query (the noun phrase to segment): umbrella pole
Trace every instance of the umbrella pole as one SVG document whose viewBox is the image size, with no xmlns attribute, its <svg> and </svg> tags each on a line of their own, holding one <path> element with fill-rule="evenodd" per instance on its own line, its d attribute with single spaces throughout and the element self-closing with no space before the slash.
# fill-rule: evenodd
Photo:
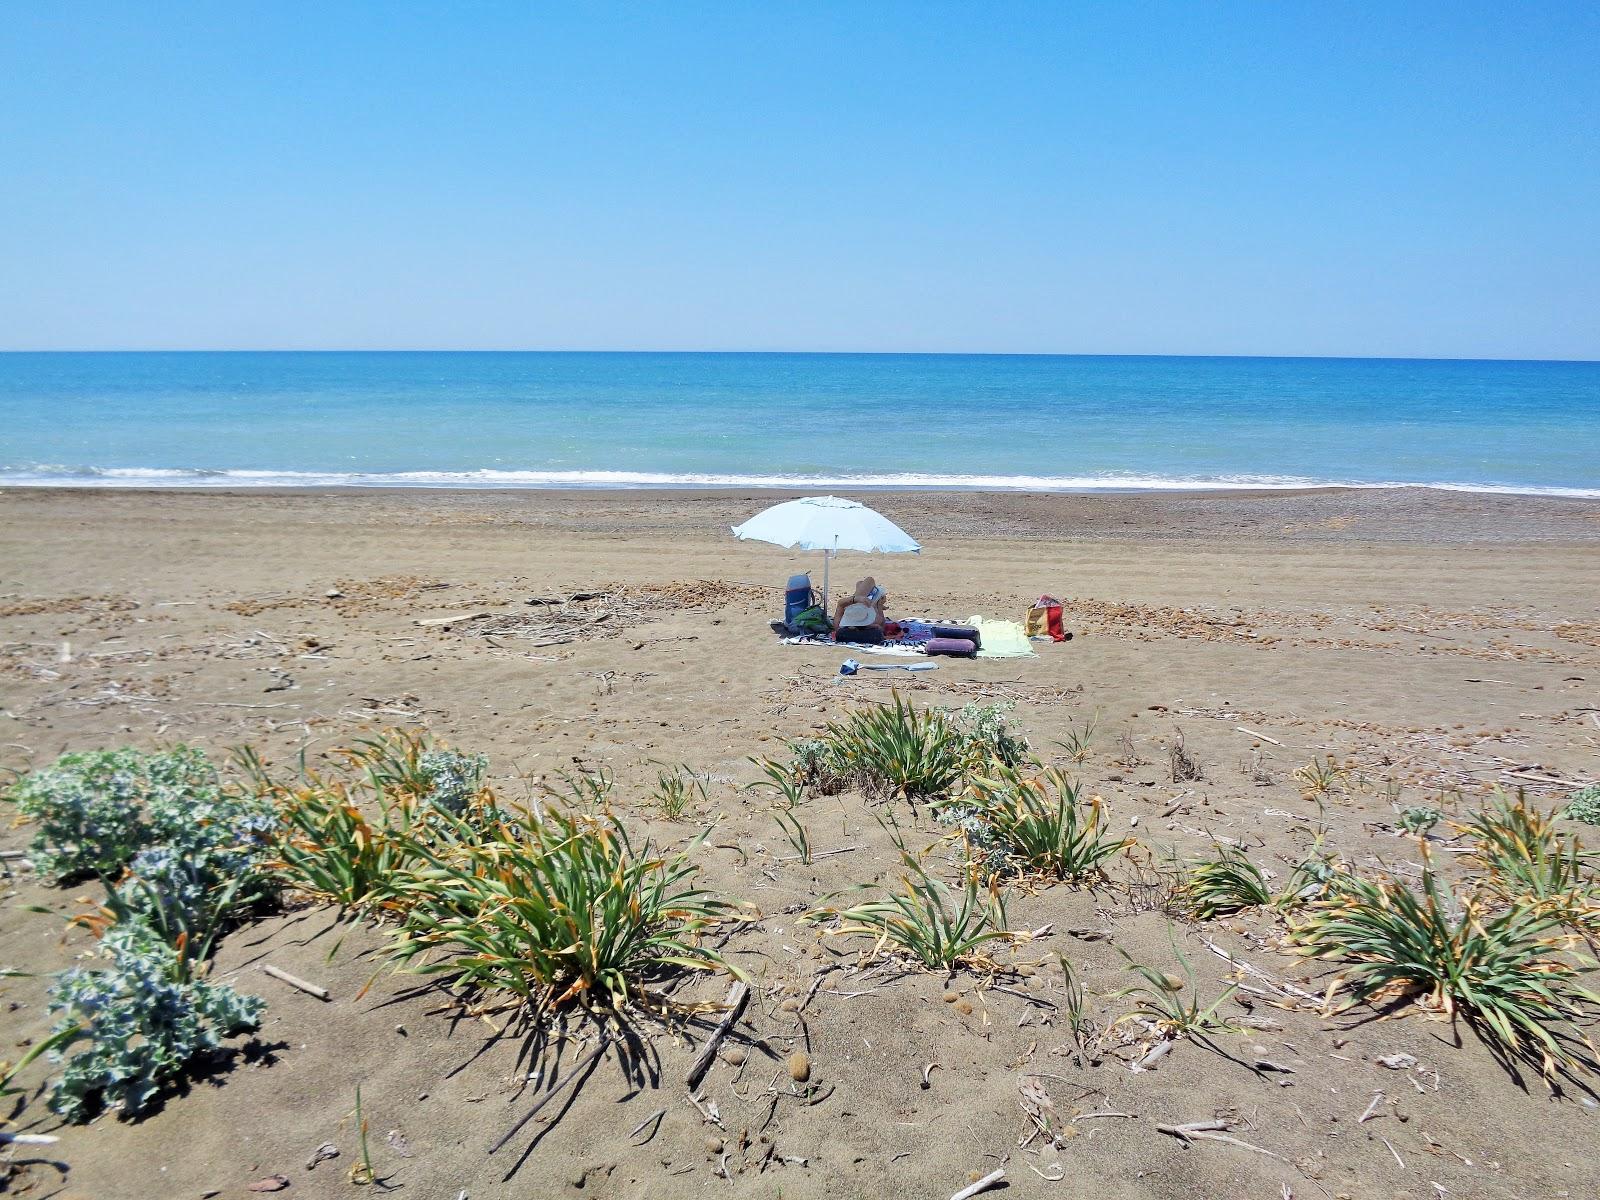
<svg viewBox="0 0 1600 1200">
<path fill-rule="evenodd" d="M 822 594 L 822 605 L 824 612 L 824 617 L 831 621 L 830 612 L 831 597 L 829 591 L 829 569 L 832 551 L 824 549 L 824 584 Z"/>
</svg>

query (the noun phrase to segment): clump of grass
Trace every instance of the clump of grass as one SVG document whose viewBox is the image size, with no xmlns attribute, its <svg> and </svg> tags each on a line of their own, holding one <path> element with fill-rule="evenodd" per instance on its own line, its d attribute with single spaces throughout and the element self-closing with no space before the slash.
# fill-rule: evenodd
<svg viewBox="0 0 1600 1200">
<path fill-rule="evenodd" d="M 1274 892 L 1267 873 L 1255 864 L 1242 849 L 1218 843 L 1214 857 L 1191 862 L 1182 890 L 1186 912 L 1203 920 L 1255 908 L 1268 908 L 1287 913 L 1338 890 L 1347 876 L 1337 861 L 1321 850 L 1320 836 L 1311 849 L 1291 870 L 1283 890 Z"/>
<path fill-rule="evenodd" d="M 700 934 L 727 914 L 730 905 L 691 883 L 698 870 L 687 853 L 659 856 L 649 843 L 635 850 L 622 823 L 610 812 L 561 807 L 493 825 L 487 830 L 441 842 L 410 837 L 405 849 L 419 864 L 395 882 L 385 907 L 404 915 L 395 956 L 421 973 L 449 975 L 458 985 L 485 992 L 510 992 L 540 1012 L 572 1004 L 619 1007 L 646 996 L 646 984 L 669 969 L 734 970 L 719 954 L 699 944 Z"/>
<path fill-rule="evenodd" d="M 282 824 L 273 866 L 290 886 L 345 909 L 361 909 L 381 900 L 390 883 L 412 862 L 404 836 L 416 812 L 404 798 L 391 803 L 383 795 L 370 799 L 380 812 L 370 820 L 344 781 L 312 779 L 299 786 L 282 788 L 277 795 Z"/>
<path fill-rule="evenodd" d="M 489 761 L 485 755 L 468 755 L 432 743 L 425 732 L 390 730 L 335 752 L 364 773 L 374 792 L 394 802 L 402 800 L 462 817 L 479 797 Z"/>
<path fill-rule="evenodd" d="M 1556 830 L 1553 819 L 1527 807 L 1525 796 L 1520 790 L 1514 801 L 1502 795 L 1497 797 L 1493 805 L 1458 827 L 1474 841 L 1473 859 L 1484 869 L 1490 887 L 1510 900 L 1527 900 L 1545 907 L 1575 925 L 1600 926 L 1600 907 L 1596 901 L 1596 884 L 1588 869 L 1588 858 L 1577 837 L 1566 837 Z"/>
<path fill-rule="evenodd" d="M 1580 789 L 1571 794 L 1564 809 L 1564 815 L 1569 819 L 1591 825 L 1600 825 L 1600 783 Z"/>
<path fill-rule="evenodd" d="M 601 767 L 593 770 L 583 770 L 576 772 L 561 771 L 557 773 L 555 783 L 541 783 L 541 789 L 544 794 L 558 803 L 573 806 L 589 812 L 603 811 L 607 806 L 614 786 L 614 776 L 608 769 Z"/>
<path fill-rule="evenodd" d="M 1300 789 L 1303 799 L 1321 802 L 1329 798 L 1336 789 L 1342 787 L 1348 778 L 1348 772 L 1329 755 L 1319 759 L 1314 756 L 1309 764 L 1294 771 L 1293 777 Z"/>
<path fill-rule="evenodd" d="M 970 777 L 957 807 L 970 855 L 991 871 L 1032 874 L 1073 881 L 1104 877 L 1104 863 L 1134 845 L 1134 839 L 1113 837 L 1104 827 L 1104 804 L 1097 795 L 1081 800 L 1079 788 L 1057 769 L 1030 773 L 996 763 L 988 772 Z"/>
<path fill-rule="evenodd" d="M 804 865 L 812 865 L 813 855 L 808 832 L 791 809 L 775 807 L 771 810 L 775 820 L 783 834 L 794 848 L 800 862 Z"/>
<path fill-rule="evenodd" d="M 1097 709 L 1081 726 L 1070 725 L 1062 738 L 1056 740 L 1055 744 L 1064 751 L 1069 759 L 1076 764 L 1081 764 L 1087 760 L 1091 753 L 1091 746 L 1099 723 L 1099 713 Z"/>
<path fill-rule="evenodd" d="M 1122 948 L 1118 948 L 1130 971 L 1142 981 L 1115 994 L 1139 998 L 1134 1011 L 1122 1020 L 1137 1019 L 1155 1027 L 1168 1040 L 1183 1037 L 1199 1040 L 1212 1033 L 1231 1031 L 1231 1027 L 1218 1014 L 1221 1007 L 1238 989 L 1238 984 L 1231 984 L 1213 1002 L 1205 1003 L 1199 998 L 1192 967 L 1169 930 L 1169 936 L 1176 959 L 1183 973 L 1182 977 L 1138 962 Z"/>
<path fill-rule="evenodd" d="M 805 799 L 805 777 L 793 762 L 787 765 L 770 759 L 752 757 L 750 761 L 761 770 L 764 778 L 747 786 L 751 789 L 761 788 L 771 790 L 776 796 L 779 806 L 788 811 L 793 811 Z"/>
<path fill-rule="evenodd" d="M 1265 875 L 1241 849 L 1219 843 L 1214 858 L 1198 860 L 1191 864 L 1183 890 L 1188 907 L 1198 918 L 1207 919 L 1274 904 L 1275 897 Z"/>
<path fill-rule="evenodd" d="M 305 771 L 296 783 L 275 781 L 252 755 L 246 760 L 262 794 L 275 802 L 280 821 L 272 866 L 291 887 L 347 909 L 372 910 L 382 902 L 391 884 L 415 863 L 414 846 L 427 841 L 472 836 L 470 829 L 494 822 L 500 815 L 495 794 L 484 780 L 488 760 L 482 755 L 467 755 L 431 743 L 423 733 L 388 731 L 332 752 L 337 769 L 325 776 Z"/>
<path fill-rule="evenodd" d="M 930 969 L 951 971 L 961 966 L 994 967 L 982 948 L 992 941 L 1009 941 L 1015 936 L 1006 929 L 1004 903 L 998 887 L 992 884 L 986 898 L 969 875 L 958 899 L 950 887 L 931 877 L 913 855 L 903 854 L 904 871 L 899 889 L 847 908 L 823 907 L 800 918 L 809 923 L 836 920 L 835 936 L 865 936 L 875 939 L 875 952 L 889 945 Z"/>
<path fill-rule="evenodd" d="M 1508 906 L 1479 890 L 1449 896 L 1435 875 L 1425 849 L 1420 893 L 1395 879 L 1376 882 L 1349 876 L 1332 896 L 1310 906 L 1309 915 L 1291 930 L 1294 938 L 1308 955 L 1350 963 L 1347 975 L 1328 990 L 1330 997 L 1348 981 L 1353 997 L 1344 1007 L 1385 994 L 1417 997 L 1427 1010 L 1445 1019 L 1465 1018 L 1505 1058 L 1535 1062 L 1553 1088 L 1556 1074 L 1594 1065 L 1594 1048 L 1576 1026 L 1592 1016 L 1600 997 L 1578 984 L 1579 968 L 1568 955 L 1574 939 L 1560 930 L 1560 918 L 1539 904 L 1515 899 Z"/>
<path fill-rule="evenodd" d="M 1080 1067 L 1090 1058 L 1097 1033 L 1095 1022 L 1089 1010 L 1089 992 L 1064 955 L 1058 952 L 1057 957 L 1063 976 L 1063 1009 L 1071 1036 L 1072 1056 Z"/>
<path fill-rule="evenodd" d="M 1420 837 L 1425 836 L 1443 819 L 1443 812 L 1435 807 L 1423 805 L 1411 805 L 1398 810 L 1396 822 L 1396 828 L 1407 834 Z"/>
<path fill-rule="evenodd" d="M 656 784 L 650 795 L 650 799 L 665 818 L 672 821 L 682 820 L 693 808 L 706 803 L 707 795 L 704 778 L 679 766 L 658 771 Z"/>
<path fill-rule="evenodd" d="M 871 795 L 917 801 L 946 795 L 960 783 L 972 764 L 971 743 L 943 709 L 930 708 L 920 710 L 894 692 L 890 704 L 859 709 L 826 727 L 825 737 L 841 775 L 856 783 Z"/>
</svg>

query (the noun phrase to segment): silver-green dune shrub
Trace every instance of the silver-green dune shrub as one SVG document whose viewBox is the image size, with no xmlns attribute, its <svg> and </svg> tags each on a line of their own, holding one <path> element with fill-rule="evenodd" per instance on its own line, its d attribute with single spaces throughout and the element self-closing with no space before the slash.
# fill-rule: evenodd
<svg viewBox="0 0 1600 1200">
<path fill-rule="evenodd" d="M 164 1086 L 182 1075 L 196 1056 L 219 1046 L 224 1038 L 258 1026 L 264 1001 L 193 975 L 189 960 L 144 923 L 111 926 L 99 946 L 108 963 L 100 969 L 74 968 L 63 975 L 51 991 L 50 1010 L 60 1015 L 55 1038 L 57 1059 L 67 1046 L 77 1046 L 55 1083 L 49 1103 L 52 1110 L 71 1122 L 85 1121 L 101 1108 L 119 1109 L 128 1116 L 143 1113 Z"/>
<path fill-rule="evenodd" d="M 1573 793 L 1569 798 L 1565 810 L 1565 816 L 1570 819 L 1593 825 L 1600 825 L 1600 784 L 1588 786 Z"/>
<path fill-rule="evenodd" d="M 424 802 L 452 816 L 462 817 L 482 787 L 489 760 L 484 754 L 470 755 L 447 749 L 424 750 L 418 757 L 418 765 L 430 786 L 423 798 Z"/>
<path fill-rule="evenodd" d="M 148 753 L 130 749 L 69 754 L 17 781 L 7 796 L 36 827 L 31 848 L 36 867 L 43 876 L 61 880 L 92 874 L 114 882 L 142 850 L 166 845 L 188 855 L 201 851 L 219 854 L 218 870 L 231 873 L 263 843 L 274 824 L 270 804 L 253 794 L 224 786 L 208 757 L 198 749 L 180 746 L 166 752 Z"/>
</svg>

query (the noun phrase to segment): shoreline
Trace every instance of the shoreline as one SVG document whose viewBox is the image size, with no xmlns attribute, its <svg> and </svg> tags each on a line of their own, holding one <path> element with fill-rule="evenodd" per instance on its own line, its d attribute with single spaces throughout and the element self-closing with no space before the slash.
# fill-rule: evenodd
<svg viewBox="0 0 1600 1200">
<path fill-rule="evenodd" d="M 1600 499 L 1456 492 L 1433 489 L 1304 488 L 1280 490 L 1098 493 L 912 489 L 838 490 L 859 497 L 925 541 L 1229 544 L 1258 547 L 1339 543 L 1433 547 L 1487 545 L 1600 546 Z M 519 527 L 586 535 L 730 539 L 728 530 L 757 511 L 807 491 L 755 488 L 467 488 L 359 487 L 165 488 L 41 487 L 0 489 L 0 519 L 16 534 L 31 520 L 140 525 L 152 518 L 190 523 L 199 536 L 209 536 L 217 525 L 236 525 L 242 537 L 291 521 L 321 531 L 342 525 L 355 529 L 384 528 L 396 521 Z"/>
<path fill-rule="evenodd" d="M 10 489 L 87 492 L 182 492 L 240 494 L 327 492 L 522 492 L 553 493 L 634 492 L 693 493 L 730 491 L 798 495 L 828 492 L 880 495 L 900 492 L 969 494 L 1197 497 L 1326 493 L 1412 492 L 1600 501 L 1600 487 L 1449 482 L 1270 481 L 1221 480 L 1215 481 L 1144 479 L 1122 483 L 1020 476 L 929 477 L 924 483 L 915 475 L 854 478 L 843 477 L 711 476 L 700 483 L 691 472 L 680 478 L 645 472 L 504 473 L 531 477 L 526 481 L 495 482 L 478 477 L 485 472 L 395 472 L 431 477 L 373 482 L 328 479 L 323 472 L 258 472 L 261 477 L 304 475 L 311 483 L 251 482 L 226 473 L 179 469 L 126 469 L 142 472 L 136 479 L 116 475 L 117 467 L 95 482 L 84 479 L 0 479 L 0 493 Z M 161 483 L 151 476 L 183 477 L 181 482 Z M 592 482 L 577 476 L 596 475 Z M 553 481 L 570 474 L 571 481 Z M 456 474 L 475 478 L 449 479 Z"/>
</svg>

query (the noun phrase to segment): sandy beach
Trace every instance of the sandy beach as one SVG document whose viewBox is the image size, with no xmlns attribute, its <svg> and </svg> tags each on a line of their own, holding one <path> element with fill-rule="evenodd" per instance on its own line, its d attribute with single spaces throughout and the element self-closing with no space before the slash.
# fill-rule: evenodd
<svg viewBox="0 0 1600 1200">
<path fill-rule="evenodd" d="M 1595 775 L 1600 733 L 1600 502 L 1416 490 L 1108 495 L 894 492 L 861 497 L 923 541 L 922 555 L 840 559 L 835 586 L 869 570 L 889 589 L 891 615 L 1020 617 L 1039 593 L 1061 596 L 1073 639 L 1020 660 L 945 661 L 932 673 L 837 676 L 842 651 L 780 645 L 769 631 L 786 577 L 817 560 L 729 537 L 728 527 L 782 496 L 762 491 L 11 491 L 0 492 L 0 765 L 22 772 L 71 749 L 192 743 L 218 754 L 247 743 L 282 764 L 396 725 L 490 756 L 495 782 L 514 795 L 572 769 L 607 768 L 629 828 L 674 848 L 711 829 L 697 855 L 705 885 L 754 907 L 725 947 L 757 984 L 739 1061 L 714 1064 L 696 1109 L 682 1076 L 711 1022 L 657 1026 L 626 1067 L 607 1059 L 497 1154 L 488 1149 L 579 1054 L 529 1064 L 484 1022 L 451 1018 L 416 978 L 382 970 L 382 934 L 303 905 L 230 934 L 215 972 L 269 1002 L 256 1040 L 145 1120 L 58 1128 L 37 1097 L 12 1101 L 22 1127 L 62 1138 L 15 1169 L 14 1193 L 64 1198 L 244 1196 L 252 1181 L 283 1173 L 290 1197 L 350 1196 L 358 1084 L 378 1172 L 406 1196 L 947 1196 L 1003 1164 L 1015 1196 L 1504 1197 L 1597 1195 L 1592 1154 L 1598 1110 L 1579 1092 L 1554 1102 L 1536 1075 L 1518 1084 L 1465 1027 L 1360 1009 L 1336 1018 L 1241 990 L 1227 1009 L 1245 1025 L 1210 1049 L 1183 1043 L 1152 1070 L 1077 1065 L 1064 1049 L 1061 955 L 1079 971 L 1103 1024 L 1128 1011 L 1126 954 L 1175 969 L 1174 938 L 1202 996 L 1219 995 L 1238 958 L 1292 988 L 1320 994 L 1334 970 L 1281 952 L 1281 927 L 1264 913 L 1195 925 L 1160 912 L 1149 882 L 1157 865 L 1232 838 L 1281 874 L 1325 819 L 1328 841 L 1356 865 L 1416 873 L 1416 842 L 1393 833 L 1394 801 L 1473 813 L 1492 787 L 1522 787 L 1545 809 Z M 1118 866 L 1115 887 L 1042 889 L 1015 898 L 1012 925 L 1051 931 L 1015 953 L 1031 965 L 1026 987 L 890 970 L 794 921 L 823 896 L 851 884 L 894 879 L 899 858 L 871 806 L 852 792 L 816 801 L 806 816 L 816 848 L 840 852 L 800 866 L 757 793 L 749 760 L 891 690 L 926 706 L 1004 700 L 1037 749 L 1105 798 L 1113 827 L 1142 841 L 1146 867 Z M 0 910 L 0 966 L 37 974 L 61 970 L 93 940 L 23 906 L 79 912 L 84 888 L 53 889 L 19 870 Z M 1 979 L 7 1054 L 47 1033 L 46 977 Z M 642 800 L 662 763 L 705 774 L 709 800 L 685 822 L 666 821 Z M 612 595 L 612 613 L 570 641 L 549 639 L 539 598 Z M 1065 1129 L 1059 1148 L 1028 1137 L 1018 1081 L 1042 1076 Z M 1292 772 L 1331 755 L 1345 773 L 1318 813 Z M 1225 1117 L 1240 1142 L 1183 1142 L 1156 1127 Z M 803 1045 L 820 1087 L 796 1099 L 781 1058 Z M 264 961 L 327 986 L 325 1004 L 262 975 Z M 902 834 L 921 847 L 947 831 L 902 808 Z M 1057 743 L 1096 719 L 1088 759 L 1072 764 Z M 1174 782 L 1170 749 L 1180 737 L 1201 777 Z M 719 1001 L 727 981 L 708 977 L 693 996 Z M 8 828 L 0 848 L 23 850 L 28 831 Z M 342 1158 L 307 1168 L 323 1142 Z"/>
</svg>

